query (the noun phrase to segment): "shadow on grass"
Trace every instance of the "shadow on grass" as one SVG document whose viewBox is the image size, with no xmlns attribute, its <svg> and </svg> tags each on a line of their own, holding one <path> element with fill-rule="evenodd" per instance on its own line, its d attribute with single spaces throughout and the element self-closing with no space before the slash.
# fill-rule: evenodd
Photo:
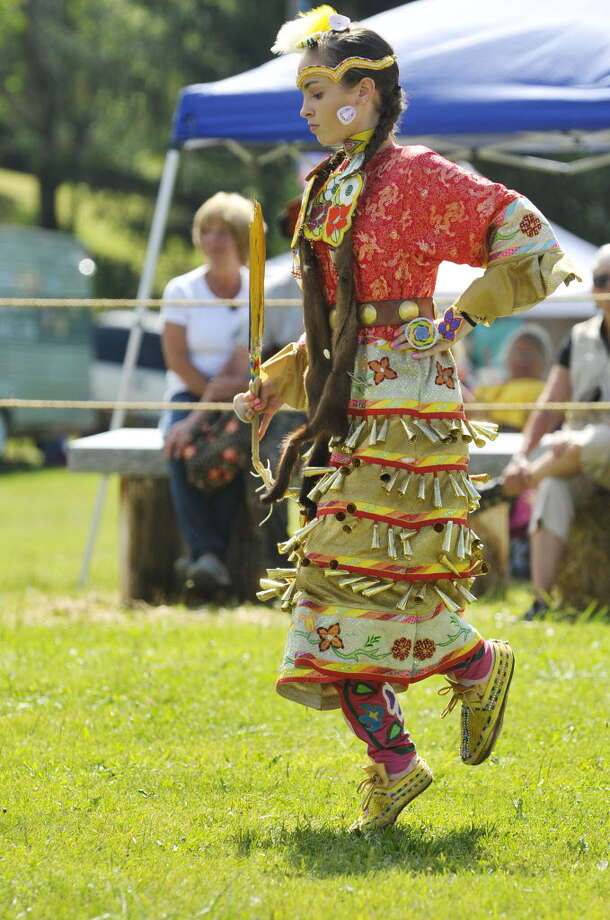
<svg viewBox="0 0 610 920">
<path fill-rule="evenodd" d="M 246 857 L 257 851 L 271 850 L 282 853 L 301 870 L 320 878 L 338 875 L 365 874 L 398 866 L 414 874 L 440 874 L 466 872 L 476 869 L 483 858 L 489 868 L 489 854 L 484 853 L 483 842 L 495 833 L 495 825 L 488 823 L 480 823 L 440 832 L 425 826 L 395 826 L 375 835 L 363 836 L 351 834 L 347 830 L 301 825 L 291 830 L 282 826 L 272 831 L 262 832 L 252 828 L 245 828 L 233 837 L 233 844 L 238 855 Z"/>
</svg>

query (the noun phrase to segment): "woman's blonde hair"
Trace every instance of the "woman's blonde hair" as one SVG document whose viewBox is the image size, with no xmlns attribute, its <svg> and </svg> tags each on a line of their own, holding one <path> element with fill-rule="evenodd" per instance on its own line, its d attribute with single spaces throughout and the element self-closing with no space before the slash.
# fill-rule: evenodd
<svg viewBox="0 0 610 920">
<path fill-rule="evenodd" d="M 249 248 L 249 226 L 252 219 L 253 211 L 252 202 L 236 193 L 218 192 L 199 207 L 194 216 L 192 226 L 192 241 L 197 250 L 200 246 L 202 232 L 214 221 L 220 221 L 229 228 L 236 242 L 240 260 L 243 265 L 248 264 Z"/>
</svg>

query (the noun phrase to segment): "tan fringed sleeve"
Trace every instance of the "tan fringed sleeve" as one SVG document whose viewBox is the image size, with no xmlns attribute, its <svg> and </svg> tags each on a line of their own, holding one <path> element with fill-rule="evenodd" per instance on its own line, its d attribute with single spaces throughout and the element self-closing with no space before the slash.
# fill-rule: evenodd
<svg viewBox="0 0 610 920">
<path fill-rule="evenodd" d="M 271 382 L 275 391 L 285 404 L 302 411 L 307 411 L 307 401 L 304 383 L 304 378 L 308 365 L 307 350 L 305 344 L 295 343 L 289 343 L 261 365 L 261 379 L 263 383 L 267 381 Z"/>
<path fill-rule="evenodd" d="M 545 217 L 525 198 L 518 198 L 507 207 L 496 224 L 491 227 L 488 265 L 483 276 L 472 283 L 454 304 L 455 310 L 467 312 L 474 320 L 488 325 L 495 319 L 524 311 L 548 297 L 562 283 L 568 284 L 575 279 L 581 280 L 570 260 L 561 250 L 551 227 Z"/>
</svg>

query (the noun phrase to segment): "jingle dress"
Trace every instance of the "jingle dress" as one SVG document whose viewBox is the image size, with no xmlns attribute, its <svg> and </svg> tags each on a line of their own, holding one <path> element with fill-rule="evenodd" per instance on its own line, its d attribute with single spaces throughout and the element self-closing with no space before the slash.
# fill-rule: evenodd
<svg viewBox="0 0 610 920">
<path fill-rule="evenodd" d="M 344 441 L 331 440 L 329 471 L 313 482 L 310 497 L 318 503 L 315 517 L 282 546 L 296 567 L 272 571 L 263 583 L 265 598 L 277 593 L 292 620 L 277 685 L 280 695 L 320 710 L 340 706 L 334 683 L 353 678 L 390 682 L 397 691 L 433 673 L 457 669 L 484 645 L 480 634 L 462 616 L 465 603 L 474 599 L 468 589 L 483 566 L 480 542 L 468 525 L 468 512 L 477 507 L 477 487 L 468 474 L 468 443 L 495 436 L 493 424 L 466 421 L 456 369 L 450 351 L 420 359 L 390 347 L 397 326 L 368 325 L 360 327 L 348 412 L 350 427 Z M 335 304 L 337 285 L 332 253 L 353 221 L 353 269 L 358 305 L 432 297 L 439 263 L 446 260 L 487 268 L 453 305 L 481 323 L 528 308 L 575 276 L 544 216 L 520 194 L 467 171 L 424 147 L 391 145 L 378 152 L 362 170 L 362 153 L 347 159 L 310 201 L 316 170 L 305 192 L 299 228 L 315 252 L 329 309 Z M 270 379 L 284 401 L 298 409 L 307 408 L 302 380 L 307 367 L 306 342 L 291 344 L 263 365 L 263 379 Z"/>
</svg>

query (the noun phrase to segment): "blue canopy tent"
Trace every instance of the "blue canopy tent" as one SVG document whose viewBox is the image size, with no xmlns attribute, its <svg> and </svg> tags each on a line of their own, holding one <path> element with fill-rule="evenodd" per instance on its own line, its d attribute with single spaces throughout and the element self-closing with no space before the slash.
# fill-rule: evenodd
<svg viewBox="0 0 610 920">
<path fill-rule="evenodd" d="M 553 132 L 561 149 L 565 146 L 565 137 L 560 143 L 557 134 L 570 133 L 569 149 L 574 149 L 574 138 L 594 146 L 610 147 L 610 4 L 605 0 L 535 0 L 513 0 L 509 3 L 491 3 L 487 0 L 420 0 L 371 17 L 364 23 L 388 39 L 398 55 L 402 82 L 411 102 L 401 124 L 401 135 L 411 138 L 461 138 L 467 146 L 488 144 L 491 136 L 532 141 L 524 135 Z M 216 82 L 185 87 L 179 97 L 173 127 L 173 145 L 178 148 L 229 140 L 248 144 L 311 143 L 311 136 L 299 115 L 300 95 L 294 84 L 297 55 L 276 58 L 253 70 Z M 582 137 L 602 131 L 605 138 Z"/>
<path fill-rule="evenodd" d="M 488 0 L 419 0 L 368 18 L 363 22 L 388 39 L 398 55 L 401 78 L 410 102 L 400 127 L 401 138 L 408 143 L 423 142 L 455 159 L 476 157 L 551 171 L 576 172 L 610 163 L 610 4 L 605 0 L 513 0 L 493 3 Z M 224 143 L 243 157 L 263 162 L 287 150 L 296 151 L 312 144 L 312 137 L 299 113 L 300 95 L 294 84 L 298 55 L 289 55 L 273 59 L 253 70 L 211 83 L 188 86 L 180 93 L 174 118 L 171 143 L 162 177 L 141 283 L 141 298 L 149 295 L 181 150 Z M 571 161 L 548 159 L 549 152 L 573 155 Z"/>
<path fill-rule="evenodd" d="M 420 0 L 371 17 L 363 22 L 386 37 L 398 55 L 401 76 L 410 104 L 399 131 L 405 142 L 424 142 L 454 158 L 467 158 L 475 149 L 478 157 L 556 171 L 579 171 L 610 162 L 610 6 L 606 0 L 509 0 Z M 297 58 L 293 55 L 274 59 L 254 70 L 212 83 L 189 86 L 179 95 L 170 148 L 166 156 L 137 297 L 145 301 L 150 294 L 181 151 L 221 143 L 231 146 L 239 155 L 261 161 L 312 142 L 299 114 L 300 96 L 294 85 Z M 124 400 L 141 343 L 144 307 L 138 307 L 128 343 L 116 400 Z M 86 580 L 105 488 L 101 486 L 80 581 Z M 579 155 L 570 163 L 532 155 L 554 151 Z M 124 410 L 114 410 L 110 428 L 122 425 Z"/>
</svg>

